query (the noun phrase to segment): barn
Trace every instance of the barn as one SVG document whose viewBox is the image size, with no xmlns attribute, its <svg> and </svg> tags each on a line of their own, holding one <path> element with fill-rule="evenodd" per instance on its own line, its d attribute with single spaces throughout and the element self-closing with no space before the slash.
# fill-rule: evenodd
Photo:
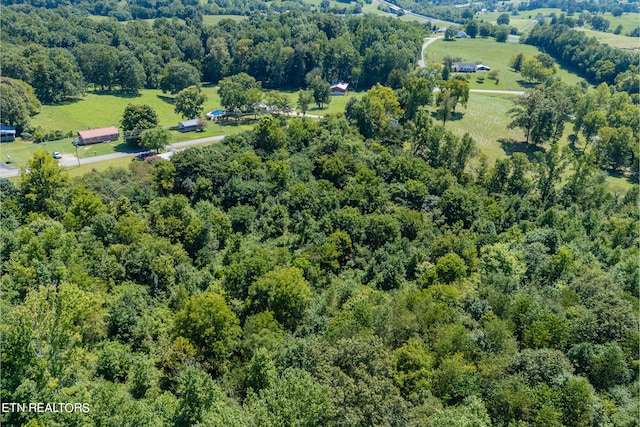
<svg viewBox="0 0 640 427">
<path fill-rule="evenodd" d="M 104 142 L 117 141 L 120 137 L 119 132 L 117 128 L 113 126 L 108 127 L 86 130 L 78 132 L 78 145 L 86 145 Z"/>
<path fill-rule="evenodd" d="M 344 96 L 346 93 L 348 89 L 349 85 L 349 83 L 339 82 L 340 83 L 335 83 L 330 86 L 330 95 L 340 96 Z"/>
</svg>

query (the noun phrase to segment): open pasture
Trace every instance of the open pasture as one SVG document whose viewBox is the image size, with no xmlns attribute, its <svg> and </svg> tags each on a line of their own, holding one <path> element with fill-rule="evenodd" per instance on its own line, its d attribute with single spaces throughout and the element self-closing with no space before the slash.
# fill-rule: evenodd
<svg viewBox="0 0 640 427">
<path fill-rule="evenodd" d="M 517 43 L 498 43 L 492 38 L 478 38 L 474 39 L 469 38 L 452 41 L 439 40 L 431 44 L 424 53 L 426 63 L 431 62 L 441 63 L 446 55 L 455 59 L 459 59 L 463 62 L 474 63 L 481 63 L 488 66 L 493 70 L 497 70 L 499 80 L 498 84 L 493 80 L 489 80 L 487 72 L 478 72 L 466 74 L 469 78 L 470 88 L 475 89 L 508 90 L 520 91 L 528 88 L 527 83 L 523 81 L 521 74 L 512 70 L 510 66 L 511 59 L 521 52 L 526 57 L 532 57 L 541 53 L 536 47 Z M 559 67 L 557 74 L 566 83 L 573 84 L 582 80 L 579 76 Z M 484 82 L 479 82 L 479 77 L 484 77 Z"/>
</svg>

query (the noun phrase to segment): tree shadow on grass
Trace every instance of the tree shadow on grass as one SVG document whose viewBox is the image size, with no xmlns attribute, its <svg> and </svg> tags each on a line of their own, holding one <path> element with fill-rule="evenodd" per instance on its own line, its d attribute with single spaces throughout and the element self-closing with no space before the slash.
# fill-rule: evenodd
<svg viewBox="0 0 640 427">
<path fill-rule="evenodd" d="M 85 98 L 81 97 L 68 97 L 58 102 L 52 103 L 54 102 L 48 103 L 42 103 L 43 105 L 52 106 L 61 106 L 74 104 L 83 100 Z"/>
<path fill-rule="evenodd" d="M 123 140 L 118 143 L 114 143 L 113 146 L 115 152 L 132 152 L 145 151 L 145 149 L 141 147 L 137 144 L 136 140 Z"/>
<path fill-rule="evenodd" d="M 629 171 L 624 171 L 616 169 L 606 168 L 608 169 L 602 169 L 608 176 L 616 178 L 621 178 L 626 180 L 632 184 L 640 184 L 639 175 Z"/>
<path fill-rule="evenodd" d="M 527 89 L 531 89 L 535 88 L 538 84 L 538 83 L 529 82 L 521 79 L 516 81 L 520 86 Z"/>
<path fill-rule="evenodd" d="M 175 100 L 174 97 L 172 97 L 164 95 L 156 95 L 159 99 L 168 104 L 173 105 L 175 104 Z"/>
<path fill-rule="evenodd" d="M 140 93 L 131 93 L 117 92 L 113 92 L 112 95 L 119 98 L 129 99 L 138 98 L 142 96 Z"/>
<path fill-rule="evenodd" d="M 513 139 L 508 139 L 502 138 L 497 140 L 507 155 L 511 156 L 515 153 L 524 153 L 530 161 L 534 159 L 536 153 L 542 153 L 545 151 L 542 147 L 531 144 L 524 142 L 520 142 Z"/>
<path fill-rule="evenodd" d="M 460 112 L 453 112 L 447 121 L 447 122 L 452 121 L 458 121 L 464 118 L 464 113 Z M 434 111 L 430 113 L 430 115 L 433 119 L 438 121 L 442 121 L 442 119 L 439 115 L 437 111 Z"/>
<path fill-rule="evenodd" d="M 92 93 L 96 95 L 109 95 L 121 98 L 129 99 L 141 97 L 141 93 L 136 93 L 124 92 L 116 90 L 94 90 Z"/>
</svg>

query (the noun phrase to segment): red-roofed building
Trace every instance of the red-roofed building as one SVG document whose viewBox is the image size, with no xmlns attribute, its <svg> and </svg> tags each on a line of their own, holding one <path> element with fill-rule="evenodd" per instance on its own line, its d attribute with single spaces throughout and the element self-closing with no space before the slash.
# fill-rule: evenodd
<svg viewBox="0 0 640 427">
<path fill-rule="evenodd" d="M 346 93 L 348 89 L 349 85 L 349 83 L 340 82 L 334 84 L 330 86 L 330 94 L 333 95 L 344 96 Z"/>
<path fill-rule="evenodd" d="M 85 145 L 97 143 L 114 141 L 118 140 L 120 136 L 117 128 L 113 126 L 108 127 L 86 130 L 78 132 L 78 145 Z"/>
</svg>

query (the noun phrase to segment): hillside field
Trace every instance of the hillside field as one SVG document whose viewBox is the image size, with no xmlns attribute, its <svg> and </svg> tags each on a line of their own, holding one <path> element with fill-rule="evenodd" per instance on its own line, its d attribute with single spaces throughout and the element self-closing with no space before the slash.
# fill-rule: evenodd
<svg viewBox="0 0 640 427">
<path fill-rule="evenodd" d="M 577 29 L 584 32 L 587 36 L 591 37 L 595 37 L 599 42 L 610 45 L 610 46 L 625 49 L 640 49 L 640 38 L 613 34 L 613 33 L 597 31 L 583 27 L 579 27 L 575 29 Z"/>
<path fill-rule="evenodd" d="M 481 63 L 489 66 L 493 70 L 498 70 L 499 83 L 488 79 L 485 72 L 468 73 L 470 88 L 475 89 L 510 90 L 519 91 L 527 89 L 528 85 L 523 80 L 520 74 L 512 70 L 509 64 L 516 55 L 521 52 L 526 57 L 532 57 L 540 53 L 536 47 L 517 43 L 498 43 L 492 38 L 479 38 L 473 39 L 469 38 L 452 41 L 439 40 L 433 43 L 424 51 L 425 61 L 441 63 L 443 59 L 447 55 L 455 59 L 459 58 L 462 62 Z M 559 67 L 557 74 L 565 83 L 574 84 L 582 80 L 579 76 Z M 480 83 L 477 78 L 485 75 L 484 83 Z"/>
</svg>

